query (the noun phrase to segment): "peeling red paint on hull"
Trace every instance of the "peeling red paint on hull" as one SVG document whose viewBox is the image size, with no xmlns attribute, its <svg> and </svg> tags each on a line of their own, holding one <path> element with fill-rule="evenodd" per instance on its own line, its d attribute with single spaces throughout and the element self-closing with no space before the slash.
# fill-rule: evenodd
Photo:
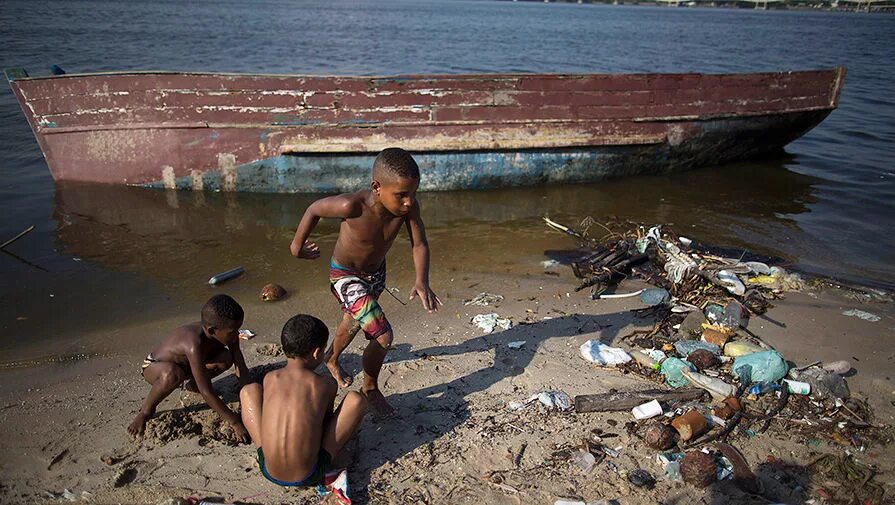
<svg viewBox="0 0 895 505">
<path fill-rule="evenodd" d="M 390 145 L 432 157 L 432 190 L 477 187 L 470 178 L 451 177 L 452 166 L 441 159 L 457 160 L 456 153 L 522 153 L 519 163 L 531 163 L 524 153 L 594 152 L 594 164 L 607 152 L 614 157 L 599 177 L 635 172 L 627 161 L 616 159 L 620 152 L 642 157 L 643 172 L 691 168 L 701 164 L 723 162 L 778 149 L 813 127 L 837 106 L 846 69 L 816 71 L 722 75 L 678 74 L 559 75 L 517 74 L 372 77 L 336 77 L 169 73 L 110 73 L 10 79 L 12 85 L 55 179 L 241 191 L 329 191 L 331 185 L 297 186 L 305 160 L 331 159 L 332 165 L 354 157 L 365 158 Z M 515 167 L 510 164 L 497 184 L 512 184 Z M 278 171 L 290 170 L 294 177 L 277 186 Z M 755 134 L 758 126 L 774 131 L 774 135 Z M 470 154 L 462 163 L 476 163 L 480 158 Z M 746 149 L 736 146 L 740 140 L 754 145 Z M 242 174 L 251 165 L 252 177 Z"/>
</svg>

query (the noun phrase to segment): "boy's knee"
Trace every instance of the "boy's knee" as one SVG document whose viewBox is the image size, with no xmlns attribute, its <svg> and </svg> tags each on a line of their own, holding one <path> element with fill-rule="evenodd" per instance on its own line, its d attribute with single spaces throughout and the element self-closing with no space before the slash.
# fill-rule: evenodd
<svg viewBox="0 0 895 505">
<path fill-rule="evenodd" d="M 167 389 L 173 389 L 180 385 L 185 379 L 176 367 L 170 367 L 158 374 L 159 385 Z"/>
<path fill-rule="evenodd" d="M 239 393 L 240 398 L 240 402 L 243 403 L 260 398 L 263 393 L 261 384 L 255 383 L 251 383 L 242 387 Z"/>
<path fill-rule="evenodd" d="M 343 406 L 355 410 L 366 410 L 367 405 L 368 401 L 365 396 L 357 392 L 353 391 L 352 392 L 348 392 L 343 400 Z"/>
<path fill-rule="evenodd" d="M 375 339 L 384 349 L 388 350 L 393 342 L 393 334 L 391 330 L 390 330 L 380 335 Z"/>
</svg>

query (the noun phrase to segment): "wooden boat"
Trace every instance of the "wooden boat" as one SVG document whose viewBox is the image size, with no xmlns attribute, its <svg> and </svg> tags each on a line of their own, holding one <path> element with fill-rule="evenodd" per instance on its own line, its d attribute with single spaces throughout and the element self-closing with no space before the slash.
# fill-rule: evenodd
<svg viewBox="0 0 895 505">
<path fill-rule="evenodd" d="M 337 192 L 367 187 L 373 158 L 383 147 L 400 146 L 412 152 L 421 166 L 423 190 L 447 190 L 593 181 L 609 177 L 682 170 L 757 156 L 777 151 L 818 124 L 837 106 L 845 75 L 845 69 L 743 74 L 619 74 L 549 75 L 535 74 L 419 75 L 388 77 L 343 77 L 154 72 L 101 73 L 30 77 L 21 68 L 5 72 L 55 179 L 198 190 L 278 192 Z"/>
</svg>

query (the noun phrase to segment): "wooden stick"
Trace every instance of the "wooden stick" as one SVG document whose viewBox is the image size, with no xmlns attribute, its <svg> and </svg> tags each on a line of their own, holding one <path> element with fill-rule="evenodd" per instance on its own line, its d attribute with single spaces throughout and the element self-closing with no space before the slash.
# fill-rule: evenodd
<svg viewBox="0 0 895 505">
<path fill-rule="evenodd" d="M 1 245 L 0 246 L 0 250 L 5 249 L 9 245 L 23 237 L 35 229 L 35 225 L 32 225 L 14 237 L 8 240 Z"/>
<path fill-rule="evenodd" d="M 575 412 L 600 412 L 629 410 L 636 406 L 652 400 L 667 401 L 680 401 L 697 400 L 703 397 L 705 391 L 701 389 L 684 389 L 680 390 L 650 390 L 626 392 L 608 393 L 592 395 L 579 395 L 574 398 Z"/>
</svg>

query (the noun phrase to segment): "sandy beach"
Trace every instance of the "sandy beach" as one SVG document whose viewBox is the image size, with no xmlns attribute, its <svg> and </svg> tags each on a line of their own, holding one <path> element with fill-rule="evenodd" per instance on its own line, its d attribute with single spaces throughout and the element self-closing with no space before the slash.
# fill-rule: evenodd
<svg viewBox="0 0 895 505">
<path fill-rule="evenodd" d="M 574 292 L 577 281 L 566 266 L 546 271 L 534 261 L 529 271 L 474 276 L 456 272 L 436 272 L 431 282 L 446 304 L 437 314 L 427 315 L 415 302 L 404 306 L 386 296 L 384 304 L 397 332 L 381 378 L 385 394 L 401 415 L 397 420 L 365 419 L 349 455 L 351 489 L 355 503 L 551 503 L 560 498 L 590 502 L 613 500 L 623 504 L 674 503 L 820 503 L 824 492 L 837 504 L 836 484 L 799 469 L 823 454 L 842 455 L 848 450 L 859 462 L 879 468 L 875 480 L 891 500 L 895 454 L 891 445 L 869 442 L 859 447 L 808 426 L 773 420 L 768 431 L 752 438 L 734 433 L 728 441 L 740 450 L 762 484 L 763 495 L 745 493 L 726 480 L 704 489 L 665 480 L 656 453 L 625 425 L 634 419 L 630 412 L 584 413 L 549 411 L 535 403 L 524 410 L 510 411 L 507 404 L 549 389 L 575 395 L 656 388 L 658 383 L 621 369 L 597 367 L 581 358 L 578 347 L 590 338 L 626 348 L 622 338 L 634 330 L 652 328 L 652 320 L 631 311 L 643 307 L 638 298 L 592 301 L 586 291 Z M 221 434 L 219 421 L 197 395 L 173 395 L 162 403 L 141 445 L 130 441 L 125 429 L 148 389 L 138 372 L 145 349 L 134 344 L 117 355 L 4 370 L 0 396 L 0 420 L 3 424 L 0 500 L 4 503 L 66 502 L 103 503 L 162 503 L 169 498 L 216 497 L 228 503 L 321 503 L 313 490 L 285 490 L 260 476 L 251 446 L 230 444 Z M 854 397 L 865 398 L 875 411 L 874 425 L 895 423 L 895 386 L 892 381 L 895 333 L 895 309 L 891 303 L 869 301 L 849 290 L 821 286 L 787 294 L 764 316 L 751 318 L 748 328 L 796 365 L 847 358 L 857 371 L 847 379 Z M 285 362 L 276 347 L 280 325 L 295 311 L 297 296 L 273 304 L 241 299 L 248 313 L 245 325 L 258 335 L 242 344 L 247 361 L 256 378 Z M 618 455 L 605 457 L 586 475 L 569 458 L 595 430 Z M 118 332 L 145 336 L 146 347 L 168 329 L 191 319 L 193 310 Z M 474 315 L 493 311 L 514 321 L 512 329 L 486 334 L 469 321 Z M 215 390 L 233 406 L 237 405 L 237 381 L 229 372 L 214 382 Z M 493 306 L 464 306 L 462 301 L 482 292 L 501 294 L 506 298 Z M 633 486 L 627 477 L 635 469 L 644 469 L 659 481 L 652 490 Z M 344 366 L 358 375 L 363 342 L 355 341 L 345 354 Z M 324 320 L 333 327 L 339 314 L 323 292 L 316 292 Z M 881 316 L 875 323 L 845 316 L 841 312 L 855 308 Z M 624 281 L 618 291 L 640 289 L 640 282 Z M 525 341 L 519 349 L 507 343 Z"/>
</svg>

